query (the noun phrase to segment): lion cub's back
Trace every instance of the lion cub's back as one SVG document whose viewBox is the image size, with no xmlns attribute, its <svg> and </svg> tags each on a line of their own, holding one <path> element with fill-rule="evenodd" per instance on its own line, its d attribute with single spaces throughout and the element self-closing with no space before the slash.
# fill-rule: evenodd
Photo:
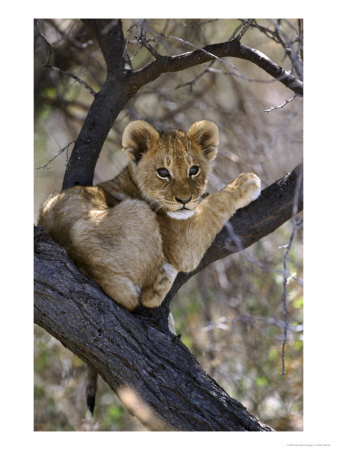
<svg viewBox="0 0 337 450">
<path fill-rule="evenodd" d="M 156 216 L 147 203 L 141 200 L 131 199 L 126 199 L 112 208 L 107 206 L 104 191 L 98 186 L 83 187 L 77 186 L 60 193 L 51 195 L 42 206 L 40 215 L 39 224 L 45 226 L 51 237 L 66 249 L 72 260 L 87 274 L 93 277 L 99 284 L 104 285 L 106 280 L 122 276 L 130 278 L 134 284 L 140 286 L 151 285 L 162 262 L 162 241 L 159 227 Z"/>
<path fill-rule="evenodd" d="M 91 186 L 85 187 L 79 186 L 75 186 L 60 193 L 51 194 L 44 202 L 41 207 L 38 225 L 44 226 L 52 238 L 61 245 L 66 246 L 69 240 L 69 233 L 73 225 L 78 221 L 89 216 L 91 210 L 105 210 L 106 208 L 104 193 L 102 189 L 96 186 Z"/>
<path fill-rule="evenodd" d="M 155 214 L 143 200 L 128 199 L 115 206 L 103 212 L 92 210 L 90 219 L 81 220 L 74 224 L 71 231 L 72 246 L 76 248 L 84 264 L 91 266 L 86 268 L 92 275 L 93 271 L 101 280 L 104 270 L 105 278 L 109 277 L 108 271 L 112 277 L 127 276 L 138 286 L 151 285 L 158 270 L 158 263 L 162 265 L 162 241 L 159 227 Z M 98 266 L 100 266 L 100 274 L 98 274 Z"/>
</svg>

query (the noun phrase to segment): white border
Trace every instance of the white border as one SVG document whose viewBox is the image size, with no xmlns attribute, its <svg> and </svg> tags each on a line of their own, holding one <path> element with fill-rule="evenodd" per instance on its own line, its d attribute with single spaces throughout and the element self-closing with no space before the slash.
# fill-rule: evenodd
<svg viewBox="0 0 337 450">
<path fill-rule="evenodd" d="M 120 446 L 124 448 L 165 448 L 169 446 L 203 448 L 219 444 L 225 449 L 283 449 L 292 445 L 310 446 L 330 444 L 330 448 L 336 448 L 336 316 L 336 197 L 336 80 L 335 33 L 336 5 L 334 1 L 323 0 L 319 2 L 289 1 L 275 2 L 257 1 L 190 3 L 173 0 L 155 7 L 151 2 L 127 1 L 124 8 L 105 1 L 87 2 L 58 2 L 16 2 L 3 4 L 1 34 L 2 52 L 1 85 L 2 99 L 2 172 L 5 176 L 1 197 L 2 209 L 1 222 L 5 252 L 2 256 L 2 317 L 1 336 L 2 347 L 1 364 L 1 447 L 7 450 L 102 449 Z M 164 433 L 119 433 L 85 432 L 33 432 L 33 357 L 32 327 L 33 317 L 32 295 L 33 289 L 32 245 L 33 201 L 33 94 L 33 17 L 122 17 L 217 17 L 222 18 L 245 17 L 304 17 L 305 21 L 305 271 L 305 411 L 303 432 L 260 433 Z"/>
</svg>

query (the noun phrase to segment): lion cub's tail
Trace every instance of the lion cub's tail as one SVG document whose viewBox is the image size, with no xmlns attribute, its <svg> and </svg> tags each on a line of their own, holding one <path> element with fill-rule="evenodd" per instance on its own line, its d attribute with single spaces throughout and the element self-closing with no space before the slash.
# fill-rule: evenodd
<svg viewBox="0 0 337 450">
<path fill-rule="evenodd" d="M 93 415 L 94 410 L 95 406 L 95 400 L 97 388 L 97 379 L 98 373 L 96 369 L 92 366 L 91 365 L 87 365 L 87 375 L 86 396 L 86 403 L 88 408 L 92 415 Z"/>
</svg>

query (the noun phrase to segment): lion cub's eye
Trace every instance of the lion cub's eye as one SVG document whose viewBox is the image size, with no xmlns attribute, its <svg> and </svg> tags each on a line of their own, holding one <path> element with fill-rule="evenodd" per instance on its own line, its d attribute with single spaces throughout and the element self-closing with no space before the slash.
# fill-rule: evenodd
<svg viewBox="0 0 337 450">
<path fill-rule="evenodd" d="M 170 174 L 168 170 L 165 168 L 160 168 L 156 170 L 158 171 L 157 172 L 160 178 L 165 178 L 169 179 L 170 178 Z"/>
<path fill-rule="evenodd" d="M 192 166 L 189 171 L 189 176 L 194 176 L 198 174 L 199 172 L 199 167 L 197 166 Z"/>
</svg>

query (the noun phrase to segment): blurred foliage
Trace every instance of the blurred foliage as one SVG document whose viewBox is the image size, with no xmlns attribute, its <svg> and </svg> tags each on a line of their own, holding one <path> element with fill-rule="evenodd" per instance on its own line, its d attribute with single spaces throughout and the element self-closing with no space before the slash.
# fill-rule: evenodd
<svg viewBox="0 0 337 450">
<path fill-rule="evenodd" d="M 282 262 L 284 252 L 292 231 L 291 221 L 243 252 L 213 263 L 183 286 L 172 303 L 177 332 L 207 372 L 233 397 L 237 399 L 264 422 L 278 430 L 302 430 L 303 359 L 302 322 L 303 297 L 302 284 L 302 229 L 297 230 L 287 262 L 287 269 L 293 277 L 287 283 L 288 340 L 285 349 L 286 374 L 282 375 L 282 348 L 284 321 L 282 304 L 283 286 Z M 223 63 L 217 61 L 176 73 L 165 74 L 140 90 L 121 112 L 110 131 L 96 168 L 95 183 L 114 177 L 126 162 L 121 150 L 120 137 L 126 124 L 135 119 L 147 120 L 158 128 L 171 127 L 187 129 L 193 122 L 204 118 L 215 121 L 220 130 L 220 149 L 209 184 L 209 191 L 215 191 L 243 171 L 253 171 L 260 175 L 264 188 L 291 170 L 302 160 L 302 101 L 297 97 L 283 108 L 266 113 L 264 109 L 282 104 L 293 95 L 288 89 L 248 61 L 225 57 Z M 48 20 L 35 21 L 35 218 L 42 200 L 50 193 L 60 189 L 66 162 L 92 100 L 92 94 L 74 78 L 81 79 L 97 92 L 104 82 L 105 64 L 94 38 L 80 20 Z M 86 410 L 84 397 L 85 381 L 85 366 L 81 361 L 41 328 L 35 326 L 35 430 L 145 430 L 142 425 L 129 415 L 109 387 L 100 379 L 94 419 Z M 159 53 L 172 55 L 195 49 L 185 42 L 201 47 L 207 44 L 226 41 L 240 24 L 238 20 L 163 20 L 147 21 L 147 35 Z M 244 44 L 257 49 L 288 70 L 293 70 L 292 64 L 281 45 L 269 37 L 262 28 L 275 29 L 275 23 L 267 20 L 258 20 L 259 27 L 249 28 L 242 40 Z M 136 41 L 137 21 L 123 20 L 123 26 L 133 67 L 138 69 L 154 58 Z M 278 22 L 279 30 L 293 43 L 298 42 L 297 30 L 301 23 L 296 20 Z M 180 39 L 165 38 L 161 35 L 174 36 Z"/>
</svg>

